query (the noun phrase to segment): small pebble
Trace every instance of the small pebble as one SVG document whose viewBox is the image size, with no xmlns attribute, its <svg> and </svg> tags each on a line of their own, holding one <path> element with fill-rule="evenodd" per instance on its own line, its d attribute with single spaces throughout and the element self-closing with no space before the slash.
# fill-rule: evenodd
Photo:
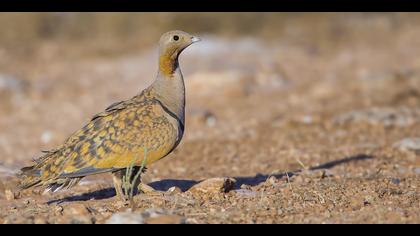
<svg viewBox="0 0 420 236">
<path fill-rule="evenodd" d="M 250 185 L 242 184 L 240 188 L 242 189 L 251 190 L 252 188 Z"/>
<path fill-rule="evenodd" d="M 106 224 L 144 224 L 145 222 L 143 215 L 140 213 L 133 213 L 129 211 L 126 212 L 116 213 L 111 216 L 106 222 Z"/>
<path fill-rule="evenodd" d="M 398 142 L 394 143 L 393 147 L 404 151 L 416 151 L 414 152 L 420 151 L 420 138 L 407 138 L 403 139 Z"/>
<path fill-rule="evenodd" d="M 185 224 L 186 222 L 185 218 L 175 215 L 162 215 L 160 216 L 152 217 L 145 220 L 145 223 L 148 224 Z"/>
<path fill-rule="evenodd" d="M 182 193 L 182 190 L 178 187 L 174 186 L 170 188 L 167 190 L 168 195 L 169 194 L 175 194 Z"/>
<path fill-rule="evenodd" d="M 15 194 L 11 191 L 13 190 L 7 189 L 6 188 L 5 193 L 6 200 L 10 201 L 15 199 Z"/>
<path fill-rule="evenodd" d="M 106 222 L 106 224 L 182 224 L 187 222 L 183 217 L 166 213 L 166 212 L 160 209 L 147 209 L 142 212 L 131 212 L 129 209 L 125 212 L 121 212 L 113 214 Z"/>
<path fill-rule="evenodd" d="M 64 208 L 64 214 L 75 215 L 88 215 L 89 213 L 88 209 L 82 204 L 81 203 L 77 203 L 75 204 L 71 204 Z"/>
<path fill-rule="evenodd" d="M 396 185 L 399 185 L 401 181 L 400 179 L 396 178 L 391 178 L 391 182 Z"/>
<path fill-rule="evenodd" d="M 64 209 L 63 208 L 62 206 L 56 206 L 54 209 L 55 212 L 59 214 L 62 214 Z"/>
<path fill-rule="evenodd" d="M 34 220 L 34 224 L 47 224 L 48 223 L 46 219 L 40 217 L 36 217 Z"/>
<path fill-rule="evenodd" d="M 189 192 L 196 193 L 224 193 L 228 192 L 233 189 L 236 180 L 235 180 L 231 178 L 211 178 L 213 179 L 208 179 L 201 182 L 195 185 L 191 188 L 187 191 Z"/>
<path fill-rule="evenodd" d="M 252 198 L 257 196 L 257 192 L 253 191 L 249 189 L 239 189 L 234 191 L 238 196 L 243 197 L 247 197 Z"/>
<path fill-rule="evenodd" d="M 269 177 L 266 181 L 268 183 L 272 185 L 275 185 L 277 182 L 278 181 L 276 177 L 274 176 Z"/>
</svg>

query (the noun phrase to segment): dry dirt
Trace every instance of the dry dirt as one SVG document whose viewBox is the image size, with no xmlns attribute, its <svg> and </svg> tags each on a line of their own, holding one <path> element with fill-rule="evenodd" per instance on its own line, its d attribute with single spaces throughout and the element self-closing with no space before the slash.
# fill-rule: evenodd
<svg viewBox="0 0 420 236">
<path fill-rule="evenodd" d="M 146 223 L 420 223 L 420 140 L 420 97 L 420 32 L 409 27 L 400 29 L 380 25 L 382 30 L 330 49 L 305 41 L 298 43 L 280 40 L 267 42 L 260 38 L 244 38 L 229 39 L 212 35 L 202 35 L 203 41 L 185 51 L 180 61 L 187 87 L 187 109 L 186 132 L 183 140 L 174 153 L 150 167 L 144 177 L 144 182 L 155 188 L 157 192 L 135 195 L 134 206 L 125 206 L 115 196 L 108 174 L 89 177 L 73 189 L 53 194 L 44 194 L 38 189 L 15 193 L 17 179 L 14 175 L 21 167 L 27 165 L 44 150 L 55 147 L 97 113 L 113 102 L 131 97 L 151 82 L 155 73 L 156 47 L 113 57 L 97 57 L 74 60 L 54 52 L 57 45 L 43 45 L 33 62 L 12 67 L 9 73 L 0 73 L 0 223 L 119 223 L 123 222 Z M 226 177 L 234 179 L 233 186 L 219 186 L 217 191 L 187 191 L 202 180 Z M 0 54 L 0 61 L 5 62 L 7 55 Z"/>
</svg>

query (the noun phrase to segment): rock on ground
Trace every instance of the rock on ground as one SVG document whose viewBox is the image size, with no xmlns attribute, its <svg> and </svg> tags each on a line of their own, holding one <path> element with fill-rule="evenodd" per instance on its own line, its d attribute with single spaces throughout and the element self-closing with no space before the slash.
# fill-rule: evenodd
<svg viewBox="0 0 420 236">
<path fill-rule="evenodd" d="M 414 152 L 420 151 L 420 138 L 405 138 L 397 142 L 393 145 L 393 147 L 404 151 L 416 151 Z"/>
<path fill-rule="evenodd" d="M 185 219 L 183 217 L 171 214 L 168 213 L 160 209 L 148 209 L 142 212 L 132 212 L 129 210 L 125 212 L 116 213 L 111 216 L 106 222 L 106 224 L 180 224 L 185 223 Z"/>
<path fill-rule="evenodd" d="M 234 185 L 237 181 L 231 178 L 212 178 L 203 181 L 195 185 L 187 191 L 194 193 L 219 193 L 228 192 L 233 189 Z"/>
</svg>

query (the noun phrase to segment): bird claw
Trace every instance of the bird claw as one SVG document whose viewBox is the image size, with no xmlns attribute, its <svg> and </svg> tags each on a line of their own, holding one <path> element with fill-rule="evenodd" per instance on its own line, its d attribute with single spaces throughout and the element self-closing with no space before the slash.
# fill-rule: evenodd
<svg viewBox="0 0 420 236">
<path fill-rule="evenodd" d="M 152 187 L 146 184 L 142 183 L 141 182 L 138 186 L 139 193 L 140 192 L 141 192 L 145 194 L 154 193 L 155 193 L 158 191 L 156 190 Z"/>
</svg>

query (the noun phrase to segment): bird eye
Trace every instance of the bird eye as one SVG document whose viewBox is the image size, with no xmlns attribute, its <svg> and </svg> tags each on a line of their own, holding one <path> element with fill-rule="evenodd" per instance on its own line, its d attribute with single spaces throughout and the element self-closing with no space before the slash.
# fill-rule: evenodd
<svg viewBox="0 0 420 236">
<path fill-rule="evenodd" d="M 174 37 L 173 35 L 173 39 L 176 41 L 180 40 L 179 39 L 179 36 L 175 35 Z"/>
</svg>

